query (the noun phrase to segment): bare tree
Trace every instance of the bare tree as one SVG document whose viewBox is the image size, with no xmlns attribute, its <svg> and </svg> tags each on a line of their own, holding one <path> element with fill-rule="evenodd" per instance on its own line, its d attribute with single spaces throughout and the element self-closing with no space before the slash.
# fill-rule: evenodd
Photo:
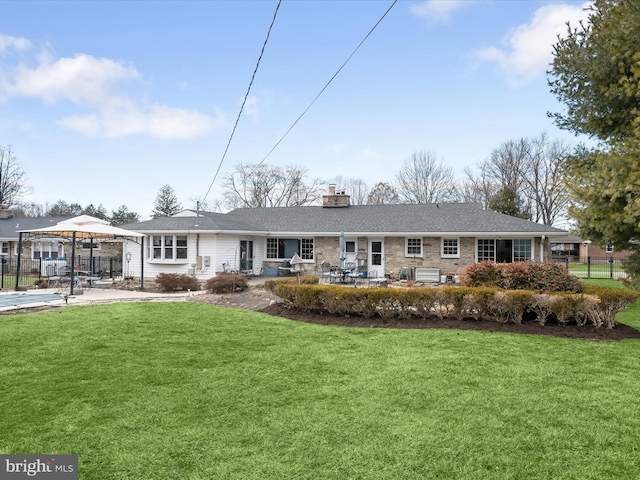
<svg viewBox="0 0 640 480">
<path fill-rule="evenodd" d="M 336 185 L 336 189 L 340 191 L 343 190 L 350 196 L 350 203 L 353 205 L 362 205 L 366 204 L 370 189 L 366 182 L 360 179 L 352 178 L 348 179 L 338 176 L 328 182 L 328 183 Z"/>
<path fill-rule="evenodd" d="M 27 192 L 26 178 L 26 174 L 20 165 L 10 146 L 5 147 L 0 147 L 0 206 L 8 208 L 14 205 L 19 198 Z"/>
<path fill-rule="evenodd" d="M 390 204 L 396 204 L 400 203 L 399 197 L 397 192 L 394 187 L 390 184 L 385 182 L 377 182 L 371 190 L 368 196 L 367 200 L 367 204 L 371 205 Z"/>
<path fill-rule="evenodd" d="M 570 202 L 569 194 L 562 181 L 561 174 L 562 161 L 571 153 L 571 148 L 561 140 L 550 141 L 545 133 L 530 141 L 531 146 L 526 168 L 522 176 L 528 186 L 528 190 L 532 196 L 534 203 L 534 218 L 536 222 L 541 222 L 545 225 L 552 225 L 561 217 L 565 216 Z"/>
<path fill-rule="evenodd" d="M 288 166 L 284 168 L 262 164 L 256 165 L 240 164 L 235 167 L 234 171 L 225 175 L 223 185 L 226 191 L 223 193 L 225 206 L 230 209 L 246 207 L 250 208 L 296 206 L 313 204 L 320 199 L 323 188 L 323 182 L 318 179 L 312 180 L 310 184 L 305 183 L 306 169 L 300 167 Z"/>
<path fill-rule="evenodd" d="M 528 186 L 522 172 L 526 173 L 531 151 L 531 143 L 527 138 L 523 137 L 517 140 L 509 140 L 504 142 L 497 148 L 493 150 L 489 158 L 484 163 L 483 167 L 486 171 L 488 177 L 498 181 L 500 187 L 507 186 L 518 195 L 522 195 Z"/>
<path fill-rule="evenodd" d="M 461 195 L 465 201 L 477 201 L 487 208 L 491 199 L 506 189 L 522 201 L 522 210 L 531 214 L 533 220 L 548 225 L 552 225 L 565 214 L 569 202 L 568 193 L 560 178 L 562 161 L 569 153 L 570 148 L 560 140 L 550 141 L 545 133 L 531 139 L 525 137 L 504 142 L 491 153 L 490 157 L 478 164 L 478 174 L 474 175 L 469 169 L 465 169 L 466 179 L 461 186 Z"/>
<path fill-rule="evenodd" d="M 457 195 L 452 167 L 444 167 L 442 162 L 438 162 L 434 153 L 429 151 L 420 151 L 412 154 L 410 158 L 404 161 L 396 177 L 397 190 L 401 201 L 405 203 L 419 204 L 436 203 L 454 200 Z"/>
<path fill-rule="evenodd" d="M 44 217 L 47 210 L 45 206 L 41 204 L 34 202 L 30 202 L 18 201 L 12 211 L 15 217 L 20 218 L 35 218 Z"/>
<path fill-rule="evenodd" d="M 479 172 L 476 176 L 467 166 L 464 170 L 466 177 L 461 183 L 458 189 L 460 201 L 469 203 L 480 203 L 484 209 L 488 208 L 489 202 L 496 194 L 500 188 L 500 184 L 488 176 L 485 162 L 479 163 Z"/>
</svg>

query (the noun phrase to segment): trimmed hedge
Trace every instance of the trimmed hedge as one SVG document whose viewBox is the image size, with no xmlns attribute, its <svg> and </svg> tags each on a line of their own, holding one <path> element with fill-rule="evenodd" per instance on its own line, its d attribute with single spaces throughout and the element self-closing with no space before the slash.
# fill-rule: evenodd
<svg viewBox="0 0 640 480">
<path fill-rule="evenodd" d="M 575 276 L 569 274 L 563 265 L 558 263 L 545 263 L 529 261 L 500 264 L 489 261 L 484 261 L 466 267 L 462 282 L 469 287 L 494 287 L 509 290 L 530 290 L 538 292 L 580 292 L 582 287 L 580 280 Z"/>
<path fill-rule="evenodd" d="M 624 310 L 638 298 L 637 292 L 589 287 L 588 293 L 563 293 L 543 294 L 526 290 L 507 290 L 485 287 L 474 288 L 470 287 L 418 288 L 405 289 L 389 288 L 363 289 L 351 289 L 338 286 L 316 285 L 300 285 L 289 282 L 278 281 L 273 284 L 273 292 L 297 308 L 306 311 L 324 312 L 347 316 L 358 315 L 368 318 L 379 316 L 383 318 L 419 318 L 426 319 L 433 316 L 443 319 L 461 320 L 467 318 L 499 322 L 521 324 L 525 316 L 543 325 L 554 319 L 560 324 L 574 323 L 580 326 L 586 325 L 615 327 L 615 314 Z"/>
<path fill-rule="evenodd" d="M 294 276 L 292 277 L 265 280 L 264 285 L 264 289 L 274 292 L 277 284 L 282 283 L 297 284 L 297 277 Z M 310 285 L 319 283 L 319 279 L 317 276 L 309 275 L 300 276 L 300 284 Z"/>
</svg>

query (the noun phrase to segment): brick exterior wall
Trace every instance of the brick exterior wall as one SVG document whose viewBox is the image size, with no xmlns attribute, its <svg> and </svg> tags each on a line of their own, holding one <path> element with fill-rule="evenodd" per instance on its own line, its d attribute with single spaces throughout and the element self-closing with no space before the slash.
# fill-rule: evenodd
<svg viewBox="0 0 640 480">
<path fill-rule="evenodd" d="M 463 273 L 466 267 L 475 263 L 476 253 L 476 237 L 459 237 L 459 244 L 460 258 L 441 258 L 441 237 L 423 237 L 423 257 L 405 257 L 406 237 L 384 237 L 384 256 L 385 274 L 397 279 L 404 268 L 410 271 L 417 267 L 439 268 L 442 275 L 459 275 Z M 314 237 L 314 260 L 303 264 L 303 274 L 312 275 L 319 275 L 321 271 L 321 264 L 325 261 L 333 265 L 339 264 L 339 239 L 336 235 L 331 237 Z M 369 237 L 358 237 L 356 241 L 356 259 L 359 265 L 361 260 L 368 263 L 368 255 Z M 533 245 L 533 255 L 535 262 L 540 260 L 540 238 L 535 238 Z M 281 265 L 281 261 L 265 260 L 264 268 L 270 267 L 275 268 Z M 548 262 L 548 240 L 545 240 L 544 260 Z"/>
</svg>

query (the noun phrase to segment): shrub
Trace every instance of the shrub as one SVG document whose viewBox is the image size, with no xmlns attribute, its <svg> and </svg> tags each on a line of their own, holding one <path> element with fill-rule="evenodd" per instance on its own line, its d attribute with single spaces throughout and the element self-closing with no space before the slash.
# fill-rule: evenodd
<svg viewBox="0 0 640 480">
<path fill-rule="evenodd" d="M 248 287 L 248 282 L 246 276 L 235 273 L 220 272 L 214 277 L 207 280 L 205 284 L 205 290 L 209 293 L 215 294 L 232 293 L 239 291 L 245 291 Z"/>
<path fill-rule="evenodd" d="M 156 276 L 156 282 L 161 291 L 169 292 L 177 289 L 179 284 L 178 274 L 168 274 L 162 273 Z"/>
<path fill-rule="evenodd" d="M 369 318 L 373 316 L 407 318 L 420 317 L 424 319 L 436 314 L 440 319 L 452 318 L 460 320 L 466 317 L 491 321 L 522 323 L 525 312 L 536 314 L 538 323 L 544 325 L 553 314 L 560 325 L 573 321 L 580 326 L 590 323 L 597 327 L 604 325 L 611 328 L 615 325 L 615 314 L 634 302 L 638 295 L 630 291 L 591 288 L 589 294 L 581 294 L 562 292 L 549 295 L 523 290 L 506 290 L 484 287 L 461 287 L 398 289 L 390 288 L 362 289 L 350 289 L 338 286 L 318 285 L 300 285 L 288 282 L 280 281 L 274 283 L 276 294 L 300 310 L 325 312 L 347 316 L 360 315 Z"/>
<path fill-rule="evenodd" d="M 552 309 L 552 305 L 553 299 L 547 294 L 534 294 L 533 302 L 530 306 L 530 310 L 536 315 L 536 320 L 539 324 L 543 326 L 546 324 L 547 320 L 553 313 Z"/>
<path fill-rule="evenodd" d="M 473 318 L 477 320 L 489 318 L 493 314 L 492 303 L 493 303 L 496 290 L 495 288 L 481 287 L 476 288 L 469 288 L 465 294 L 463 300 L 463 306 L 465 315 Z"/>
<path fill-rule="evenodd" d="M 495 292 L 493 300 L 490 304 L 490 308 L 495 315 L 497 320 L 502 323 L 512 322 L 516 324 L 521 324 L 524 313 L 534 302 L 534 293 L 526 290 L 508 290 L 504 291 L 499 291 Z"/>
<path fill-rule="evenodd" d="M 277 284 L 280 283 L 297 284 L 298 282 L 296 276 L 292 277 L 273 279 L 266 280 L 264 283 L 264 288 L 269 291 L 274 292 Z M 306 275 L 304 276 L 300 276 L 300 284 L 308 285 L 319 284 L 319 278 L 315 276 L 311 275 Z"/>
<path fill-rule="evenodd" d="M 578 278 L 568 273 L 562 264 L 556 263 L 545 263 L 529 261 L 523 262 L 515 262 L 507 264 L 498 264 L 488 261 L 484 261 L 470 266 L 465 270 L 464 281 L 466 285 L 474 287 L 497 287 L 509 290 L 530 290 L 540 292 L 581 292 L 581 283 Z"/>
<path fill-rule="evenodd" d="M 501 287 L 504 280 L 502 271 L 499 265 L 491 261 L 486 260 L 469 266 L 465 269 L 464 282 L 465 280 L 465 285 L 472 287 Z"/>
<path fill-rule="evenodd" d="M 639 295 L 636 291 L 632 291 L 615 289 L 586 285 L 585 290 L 586 293 L 597 296 L 600 300 L 594 307 L 595 312 L 601 324 L 608 328 L 613 328 L 615 325 L 615 315 L 624 310 L 638 299 Z"/>
<path fill-rule="evenodd" d="M 200 283 L 196 277 L 184 274 L 182 275 L 161 273 L 156 278 L 156 283 L 162 292 L 172 292 L 176 290 L 200 290 Z"/>
<path fill-rule="evenodd" d="M 48 279 L 42 278 L 40 278 L 34 282 L 34 285 L 38 288 L 43 289 L 48 288 L 49 284 L 49 283 Z"/>
</svg>

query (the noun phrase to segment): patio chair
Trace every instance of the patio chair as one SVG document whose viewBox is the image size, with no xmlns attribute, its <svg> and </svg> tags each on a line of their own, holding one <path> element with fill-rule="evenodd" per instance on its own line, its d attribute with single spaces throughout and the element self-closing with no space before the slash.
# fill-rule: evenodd
<svg viewBox="0 0 640 480">
<path fill-rule="evenodd" d="M 321 266 L 322 271 L 321 276 L 322 274 L 320 281 L 325 280 L 329 282 L 331 282 L 331 267 L 330 263 L 326 262 L 322 262 L 320 266 Z"/>
<path fill-rule="evenodd" d="M 367 271 L 365 266 L 361 266 L 348 273 L 346 276 L 353 281 L 356 286 L 367 277 Z"/>
<path fill-rule="evenodd" d="M 289 275 L 293 273 L 293 270 L 291 265 L 290 260 L 283 260 L 282 265 L 278 267 L 278 271 L 279 275 Z"/>
<path fill-rule="evenodd" d="M 378 287 L 384 284 L 386 286 L 387 282 L 387 278 L 383 276 L 384 277 L 379 277 L 378 274 L 377 270 L 373 270 L 368 273 L 368 282 L 370 287 L 374 286 Z"/>
</svg>

